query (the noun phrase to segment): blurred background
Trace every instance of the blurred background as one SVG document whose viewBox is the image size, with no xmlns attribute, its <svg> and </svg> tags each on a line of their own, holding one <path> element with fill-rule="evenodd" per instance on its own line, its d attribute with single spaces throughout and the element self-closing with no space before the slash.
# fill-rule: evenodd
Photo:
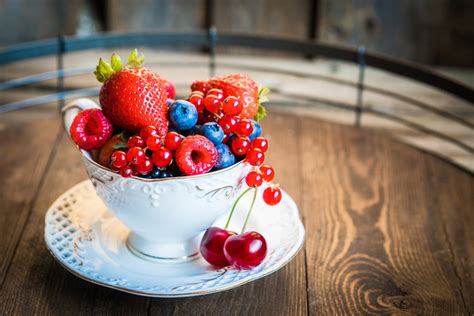
<svg viewBox="0 0 474 316">
<path fill-rule="evenodd" d="M 377 53 L 400 60 L 402 69 L 407 59 L 413 65 L 437 73 L 464 86 L 463 90 L 473 95 L 474 77 L 474 0 L 193 0 L 0 0 L 0 53 L 15 45 L 26 42 L 50 39 L 57 45 L 59 35 L 85 38 L 105 32 L 205 32 L 214 25 L 219 33 L 256 35 L 261 38 L 276 37 L 354 48 L 365 47 L 368 53 Z M 320 56 L 277 50 L 261 50 L 251 47 L 217 46 L 216 75 L 238 72 L 248 73 L 261 85 L 271 88 L 269 108 L 346 124 L 384 130 L 400 140 L 443 157 L 470 171 L 474 171 L 474 106 L 469 100 L 446 92 L 406 75 L 402 76 L 377 68 L 342 60 L 336 56 Z M 96 95 L 100 85 L 91 74 L 99 57 L 106 57 L 117 51 L 124 58 L 134 46 L 123 45 L 112 49 L 98 48 L 65 53 L 60 59 L 53 54 L 0 65 L 0 112 L 10 109 L 27 108 L 5 116 L 5 121 L 28 120 L 24 113 L 46 113 L 49 106 L 57 106 L 58 92 L 64 90 L 69 98 L 87 95 Z M 146 54 L 146 65 L 175 83 L 179 97 L 187 97 L 191 81 L 209 77 L 209 56 L 205 47 L 158 48 L 146 45 L 138 48 Z M 55 72 L 60 64 L 65 72 Z M 58 74 L 65 74 L 64 79 L 58 80 Z"/>
<path fill-rule="evenodd" d="M 307 39 L 349 45 L 364 45 L 370 50 L 430 65 L 474 67 L 474 1 L 466 0 L 318 0 L 159 0 L 1 0 L 0 5 L 0 18 L 3 30 L 0 34 L 0 45 L 4 46 L 29 41 L 54 37 L 59 34 L 85 36 L 104 31 L 131 32 L 153 30 L 191 31 L 205 29 L 213 23 L 219 31 L 245 33 L 267 36 L 283 36 L 296 39 Z"/>
</svg>

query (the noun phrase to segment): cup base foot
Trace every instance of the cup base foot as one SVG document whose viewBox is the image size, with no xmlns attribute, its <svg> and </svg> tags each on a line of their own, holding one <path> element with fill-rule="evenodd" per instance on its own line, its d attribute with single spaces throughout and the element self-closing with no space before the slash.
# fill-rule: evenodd
<svg viewBox="0 0 474 316">
<path fill-rule="evenodd" d="M 136 248 L 130 240 L 130 236 L 129 236 L 126 241 L 126 245 L 129 251 L 134 255 L 142 259 L 158 263 L 179 263 L 191 261 L 197 259 L 199 256 L 199 252 L 196 252 L 190 255 L 174 257 L 166 257 L 156 256 L 149 254 L 143 252 Z"/>
</svg>

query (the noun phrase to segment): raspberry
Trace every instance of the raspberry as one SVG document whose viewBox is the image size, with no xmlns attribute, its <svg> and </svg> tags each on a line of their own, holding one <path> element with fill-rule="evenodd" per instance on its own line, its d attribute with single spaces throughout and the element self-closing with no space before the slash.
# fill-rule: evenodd
<svg viewBox="0 0 474 316">
<path fill-rule="evenodd" d="M 186 175 L 196 175 L 205 173 L 212 169 L 216 162 L 218 154 L 216 149 L 212 142 L 203 136 L 199 135 L 192 135 L 194 136 L 189 136 L 184 139 L 176 151 L 175 159 L 180 170 Z"/>
<path fill-rule="evenodd" d="M 113 131 L 113 127 L 111 123 L 99 109 L 87 109 L 89 110 L 84 110 L 77 114 L 72 123 L 70 129 L 70 134 L 73 140 L 81 149 L 88 150 L 97 149 L 101 148 L 112 135 Z"/>
</svg>

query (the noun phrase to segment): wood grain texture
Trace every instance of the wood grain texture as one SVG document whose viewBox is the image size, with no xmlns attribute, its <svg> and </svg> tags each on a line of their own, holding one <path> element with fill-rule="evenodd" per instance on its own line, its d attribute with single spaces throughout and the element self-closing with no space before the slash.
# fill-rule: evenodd
<svg viewBox="0 0 474 316">
<path fill-rule="evenodd" d="M 302 169 L 313 176 L 303 178 L 304 198 L 302 208 L 306 219 L 307 241 L 306 245 L 307 257 L 310 312 L 317 314 L 428 313 L 435 314 L 460 314 L 469 312 L 467 304 L 463 298 L 454 267 L 449 258 L 441 253 L 449 253 L 450 246 L 446 241 L 442 228 L 441 209 L 438 204 L 433 203 L 434 195 L 441 194 L 440 187 L 431 185 L 427 180 L 433 175 L 427 171 L 425 155 L 419 151 L 390 140 L 383 134 L 334 125 L 306 118 L 302 123 L 302 129 L 312 133 L 303 133 L 300 145 L 302 152 Z M 465 173 L 448 165 L 449 173 L 454 177 L 465 177 Z M 464 235 L 469 226 L 457 221 L 456 231 Z M 452 214 L 451 222 L 461 219 L 461 214 Z M 465 204 L 471 199 L 467 194 L 461 197 Z M 460 245 L 463 254 L 468 244 Z M 437 164 L 445 164 L 435 158 Z"/>
<path fill-rule="evenodd" d="M 63 132 L 52 154 L 49 164 L 37 185 L 37 198 L 32 201 L 28 212 L 24 217 L 25 226 L 11 257 L 9 268 L 0 287 L 0 315 L 130 314 L 137 315 L 285 315 L 400 314 L 429 314 L 446 315 L 471 314 L 473 310 L 473 224 L 473 176 L 445 162 L 390 139 L 383 133 L 352 128 L 271 109 L 263 125 L 271 144 L 268 160 L 277 170 L 276 181 L 295 199 L 302 213 L 306 229 L 305 249 L 285 268 L 265 278 L 235 289 L 207 296 L 178 299 L 153 299 L 130 295 L 88 283 L 67 272 L 50 256 L 43 242 L 44 214 L 51 203 L 64 191 L 86 177 L 79 154 Z M 30 132 L 44 138 L 50 133 L 45 126 L 30 124 Z M 15 196 L 2 193 L 2 203 L 10 203 L 13 212 L 22 208 L 14 203 Z M 29 133 L 15 137 L 17 144 L 22 144 Z M 9 236 L 1 232 L 0 244 L 4 245 Z M 16 150 L 17 160 L 24 156 L 23 152 Z M 22 168 L 14 165 L 15 173 Z M 11 156 L 1 156 L 2 162 Z M 2 211 L 0 221 L 6 218 Z M 25 198 L 30 195 L 26 189 Z"/>
<path fill-rule="evenodd" d="M 41 182 L 42 176 L 47 167 L 50 154 L 54 147 L 59 129 L 59 122 L 56 115 L 55 106 L 44 109 L 34 110 L 35 116 L 24 116 L 22 111 L 1 115 L 0 120 L 0 137 L 3 150 L 1 157 L 0 172 L 0 231 L 2 236 L 0 246 L 0 283 L 1 285 L 8 270 L 19 239 L 22 233 L 31 210 L 32 204 L 38 193 L 38 187 Z"/>
</svg>

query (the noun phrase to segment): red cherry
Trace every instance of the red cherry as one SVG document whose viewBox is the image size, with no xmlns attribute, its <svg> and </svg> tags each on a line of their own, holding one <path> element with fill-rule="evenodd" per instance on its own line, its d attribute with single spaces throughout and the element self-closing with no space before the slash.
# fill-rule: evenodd
<svg viewBox="0 0 474 316">
<path fill-rule="evenodd" d="M 195 94 L 193 91 L 193 94 L 191 94 L 188 100 L 191 103 L 196 107 L 198 113 L 202 112 L 204 110 L 204 106 L 203 101 L 204 97 L 202 93 L 200 91 L 199 93 L 201 94 Z"/>
<path fill-rule="evenodd" d="M 241 156 L 246 154 L 250 147 L 250 141 L 246 138 L 241 137 L 237 137 L 233 139 L 231 144 L 232 150 L 236 155 Z"/>
<path fill-rule="evenodd" d="M 225 99 L 224 100 L 222 104 L 223 108 L 223 112 L 227 115 L 232 115 L 230 116 L 239 115 L 242 111 L 243 107 L 241 103 L 236 96 L 230 96 Z"/>
<path fill-rule="evenodd" d="M 246 183 L 249 187 L 258 187 L 263 183 L 263 179 L 262 175 L 258 172 L 254 171 L 252 171 L 248 173 L 245 179 Z"/>
<path fill-rule="evenodd" d="M 251 146 L 252 150 L 253 148 L 257 148 L 261 150 L 262 152 L 266 152 L 268 150 L 269 144 L 267 139 L 263 137 L 256 137 L 252 142 Z"/>
<path fill-rule="evenodd" d="M 229 263 L 236 268 L 241 269 L 249 269 L 257 266 L 265 259 L 267 252 L 267 244 L 265 238 L 259 233 L 253 231 L 251 232 L 247 232 L 243 234 L 229 237 L 224 244 L 224 255 Z"/>
<path fill-rule="evenodd" d="M 146 157 L 144 161 L 141 163 L 134 166 L 134 168 L 137 172 L 138 173 L 144 175 L 148 174 L 153 168 L 153 164 L 150 158 Z"/>
<path fill-rule="evenodd" d="M 166 167 L 171 164 L 172 158 L 173 160 L 173 155 L 171 151 L 164 147 L 162 147 L 156 151 L 153 152 L 152 157 L 153 164 L 158 167 L 162 167 L 162 168 Z"/>
<path fill-rule="evenodd" d="M 133 164 L 138 164 L 142 163 L 145 159 L 146 156 L 144 151 L 142 148 L 138 147 L 132 147 L 127 153 L 127 161 Z"/>
<path fill-rule="evenodd" d="M 146 142 L 148 137 L 152 135 L 157 135 L 158 133 L 157 129 L 153 126 L 149 126 L 142 128 L 140 131 L 139 136 Z"/>
<path fill-rule="evenodd" d="M 281 191 L 278 187 L 274 186 L 272 186 L 267 188 L 266 188 L 263 193 L 263 199 L 268 205 L 272 205 L 272 206 L 277 204 L 281 201 L 282 197 Z"/>
<path fill-rule="evenodd" d="M 236 235 L 236 232 L 229 231 L 216 227 L 211 227 L 206 230 L 201 241 L 200 246 L 200 250 L 201 254 L 206 261 L 211 264 L 215 266 L 220 268 L 225 267 L 230 265 L 226 258 L 223 251 L 225 241 L 231 236 Z"/>
<path fill-rule="evenodd" d="M 157 135 L 152 135 L 148 137 L 146 142 L 147 148 L 153 151 L 155 151 L 161 148 L 162 146 L 162 139 Z"/>
<path fill-rule="evenodd" d="M 250 149 L 247 153 L 246 159 L 248 163 L 249 163 L 254 166 L 259 166 L 263 163 L 265 158 L 264 154 L 260 149 L 256 148 L 254 149 Z"/>
<path fill-rule="evenodd" d="M 236 118 L 232 116 L 225 115 L 219 120 L 219 124 L 223 129 L 226 134 L 232 133 L 234 130 L 237 122 Z"/>
<path fill-rule="evenodd" d="M 211 95 L 216 96 L 219 100 L 221 103 L 224 98 L 224 95 L 222 91 L 222 90 L 215 88 L 208 90 L 206 96 L 210 96 Z"/>
<path fill-rule="evenodd" d="M 203 101 L 204 106 L 208 111 L 212 113 L 216 113 L 219 112 L 221 103 L 221 101 L 217 96 L 213 95 L 209 95 L 205 97 Z"/>
<path fill-rule="evenodd" d="M 122 177 L 128 177 L 132 176 L 134 172 L 132 168 L 130 166 L 126 166 L 122 168 L 121 168 L 119 172 Z"/>
<path fill-rule="evenodd" d="M 263 180 L 267 182 L 271 182 L 273 179 L 275 175 L 274 169 L 271 166 L 267 165 L 262 165 L 260 168 L 260 170 L 262 174 Z"/>
<path fill-rule="evenodd" d="M 127 160 L 126 153 L 122 151 L 115 151 L 111 156 L 111 166 L 115 169 L 120 169 L 126 166 L 128 162 Z"/>
<path fill-rule="evenodd" d="M 127 144 L 128 148 L 137 147 L 141 147 L 141 148 L 145 147 L 145 141 L 139 136 L 133 136 L 129 138 Z"/>
<path fill-rule="evenodd" d="M 170 132 L 166 134 L 164 142 L 166 148 L 173 151 L 174 150 L 176 150 L 179 146 L 182 140 L 182 136 L 179 134 L 175 132 Z"/>
<path fill-rule="evenodd" d="M 253 130 L 253 127 L 251 122 L 247 119 L 241 119 L 236 125 L 234 130 L 237 135 L 242 137 L 246 137 L 252 134 Z"/>
</svg>

